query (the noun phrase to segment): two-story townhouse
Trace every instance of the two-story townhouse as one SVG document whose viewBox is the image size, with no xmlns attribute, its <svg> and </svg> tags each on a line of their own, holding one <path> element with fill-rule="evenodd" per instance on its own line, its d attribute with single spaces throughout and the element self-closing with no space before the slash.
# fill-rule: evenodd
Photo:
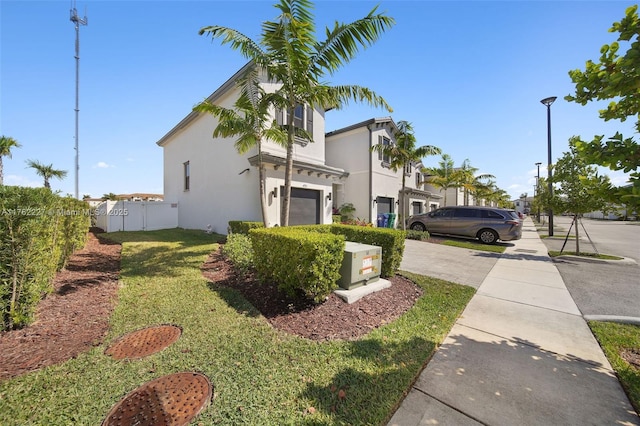
<svg viewBox="0 0 640 426">
<path fill-rule="evenodd" d="M 433 201 L 440 197 L 422 189 L 422 176 L 419 165 L 409 164 L 405 170 L 393 170 L 390 166 L 390 159 L 371 149 L 376 144 L 388 145 L 395 143 L 396 123 L 389 117 L 370 119 L 347 127 L 329 132 L 325 135 L 326 159 L 330 164 L 348 171 L 349 175 L 348 179 L 334 184 L 334 206 L 339 208 L 342 204 L 351 203 L 355 209 L 353 216 L 375 223 L 379 214 L 390 213 L 411 215 L 430 210 Z M 400 205 L 403 172 L 405 175 L 404 210 Z"/>
<path fill-rule="evenodd" d="M 212 133 L 218 123 L 217 118 L 210 114 L 192 111 L 156 143 L 163 148 L 164 182 L 164 201 L 179 203 L 178 226 L 193 229 L 210 229 L 216 232 L 226 233 L 229 220 L 262 221 L 259 190 L 257 147 L 242 155 L 236 151 L 233 138 L 212 138 Z M 289 225 L 331 223 L 333 184 L 344 181 L 349 174 L 343 169 L 325 164 L 324 109 L 300 105 L 295 112 L 294 122 L 305 129 L 313 135 L 313 143 L 298 142 L 294 145 L 292 186 Z M 266 170 L 267 206 L 268 226 L 280 225 L 285 174 L 286 148 L 265 140 L 262 144 L 263 163 Z M 232 108 L 240 93 L 237 83 L 241 76 L 253 65 L 249 62 L 207 98 L 208 101 L 227 108 Z M 274 92 L 279 85 L 263 77 L 261 84 L 267 92 Z M 286 113 L 274 110 L 274 116 L 278 121 L 286 119 Z"/>
</svg>

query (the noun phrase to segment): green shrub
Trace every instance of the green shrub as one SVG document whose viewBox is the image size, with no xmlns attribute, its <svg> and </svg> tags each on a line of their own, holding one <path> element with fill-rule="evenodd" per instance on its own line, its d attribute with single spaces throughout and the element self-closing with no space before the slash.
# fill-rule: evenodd
<svg viewBox="0 0 640 426">
<path fill-rule="evenodd" d="M 254 229 L 249 232 L 255 254 L 255 268 L 261 280 L 273 281 L 278 284 L 278 288 L 291 296 L 301 292 L 308 298 L 318 302 L 323 301 L 337 286 L 337 282 L 340 277 L 339 271 L 342 261 L 345 243 L 343 237 L 323 232 L 310 232 L 304 227 L 286 227 L 282 228 Z"/>
<path fill-rule="evenodd" d="M 222 254 L 230 260 L 238 271 L 242 273 L 246 273 L 253 267 L 254 259 L 254 254 L 251 241 L 248 235 L 237 233 L 239 234 L 230 234 L 227 238 L 226 242 L 222 247 Z"/>
<path fill-rule="evenodd" d="M 0 186 L 0 233 L 3 237 L 0 241 L 0 297 L 1 329 L 6 330 L 21 327 L 32 321 L 38 303 L 44 295 L 52 291 L 52 281 L 57 271 L 61 269 L 75 249 L 84 245 L 90 221 L 87 204 L 69 197 L 64 198 L 52 193 L 49 189 Z"/>
<path fill-rule="evenodd" d="M 407 234 L 406 238 L 408 239 L 422 241 L 428 240 L 430 237 L 430 235 L 428 231 L 407 230 L 406 232 Z"/>
<path fill-rule="evenodd" d="M 263 228 L 264 226 L 263 222 L 241 221 L 229 221 L 228 232 L 230 234 L 243 234 L 248 235 L 251 229 L 259 228 Z"/>
</svg>

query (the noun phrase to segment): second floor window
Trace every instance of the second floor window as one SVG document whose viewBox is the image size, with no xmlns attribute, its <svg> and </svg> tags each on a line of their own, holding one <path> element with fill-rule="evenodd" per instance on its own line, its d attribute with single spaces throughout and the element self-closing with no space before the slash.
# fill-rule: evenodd
<svg viewBox="0 0 640 426">
<path fill-rule="evenodd" d="M 404 170 L 405 175 L 410 176 L 412 173 L 412 165 L 413 164 L 409 163 L 405 165 Z"/>
<path fill-rule="evenodd" d="M 383 152 L 379 150 L 379 157 L 378 159 L 382 161 L 383 165 L 388 167 L 390 163 L 390 158 L 388 154 L 383 154 Z M 382 148 L 385 149 L 389 146 L 391 145 L 391 141 L 388 137 L 379 136 L 379 144 L 384 146 L 386 148 Z"/>
<path fill-rule="evenodd" d="M 293 112 L 293 123 L 294 127 L 306 130 L 313 137 L 313 108 L 301 104 L 297 104 Z M 276 120 L 279 125 L 287 124 L 287 112 L 279 109 L 276 112 Z M 297 138 L 296 142 L 307 144 L 301 140 Z"/>
</svg>

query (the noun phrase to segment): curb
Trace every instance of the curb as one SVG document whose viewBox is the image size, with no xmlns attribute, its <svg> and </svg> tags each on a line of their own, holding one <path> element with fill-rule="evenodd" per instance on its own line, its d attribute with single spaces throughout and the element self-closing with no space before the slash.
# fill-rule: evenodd
<svg viewBox="0 0 640 426">
<path fill-rule="evenodd" d="M 552 257 L 551 258 L 554 262 L 564 260 L 562 259 L 567 259 L 589 263 L 608 263 L 613 264 L 632 265 L 636 265 L 637 263 L 634 259 L 622 257 L 622 258 L 618 260 L 608 259 L 602 259 L 587 257 L 572 255 L 566 254 L 568 255 L 560 255 Z"/>
<path fill-rule="evenodd" d="M 588 321 L 594 321 L 613 322 L 625 324 L 629 324 L 636 325 L 640 326 L 640 318 L 636 317 L 621 316 L 607 315 L 584 315 L 583 318 Z"/>
</svg>

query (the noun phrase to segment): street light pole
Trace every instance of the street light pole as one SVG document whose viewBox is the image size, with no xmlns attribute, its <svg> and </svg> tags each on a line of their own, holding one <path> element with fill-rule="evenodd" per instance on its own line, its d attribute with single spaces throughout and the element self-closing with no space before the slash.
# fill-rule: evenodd
<svg viewBox="0 0 640 426">
<path fill-rule="evenodd" d="M 539 186 L 540 172 L 540 168 L 541 162 L 534 163 L 537 167 L 537 176 L 536 181 L 537 199 L 536 197 L 537 205 L 537 220 L 539 224 L 540 222 L 540 202 L 539 197 L 540 191 Z"/>
<path fill-rule="evenodd" d="M 551 168 L 552 162 L 551 132 L 551 116 L 550 107 L 558 97 L 549 97 L 539 101 L 547 107 L 547 124 L 548 146 L 548 181 L 549 203 L 553 197 L 552 174 Z M 550 203 L 549 206 L 548 210 L 549 214 L 549 223 L 548 232 L 549 236 L 553 236 L 553 211 Z"/>
</svg>

